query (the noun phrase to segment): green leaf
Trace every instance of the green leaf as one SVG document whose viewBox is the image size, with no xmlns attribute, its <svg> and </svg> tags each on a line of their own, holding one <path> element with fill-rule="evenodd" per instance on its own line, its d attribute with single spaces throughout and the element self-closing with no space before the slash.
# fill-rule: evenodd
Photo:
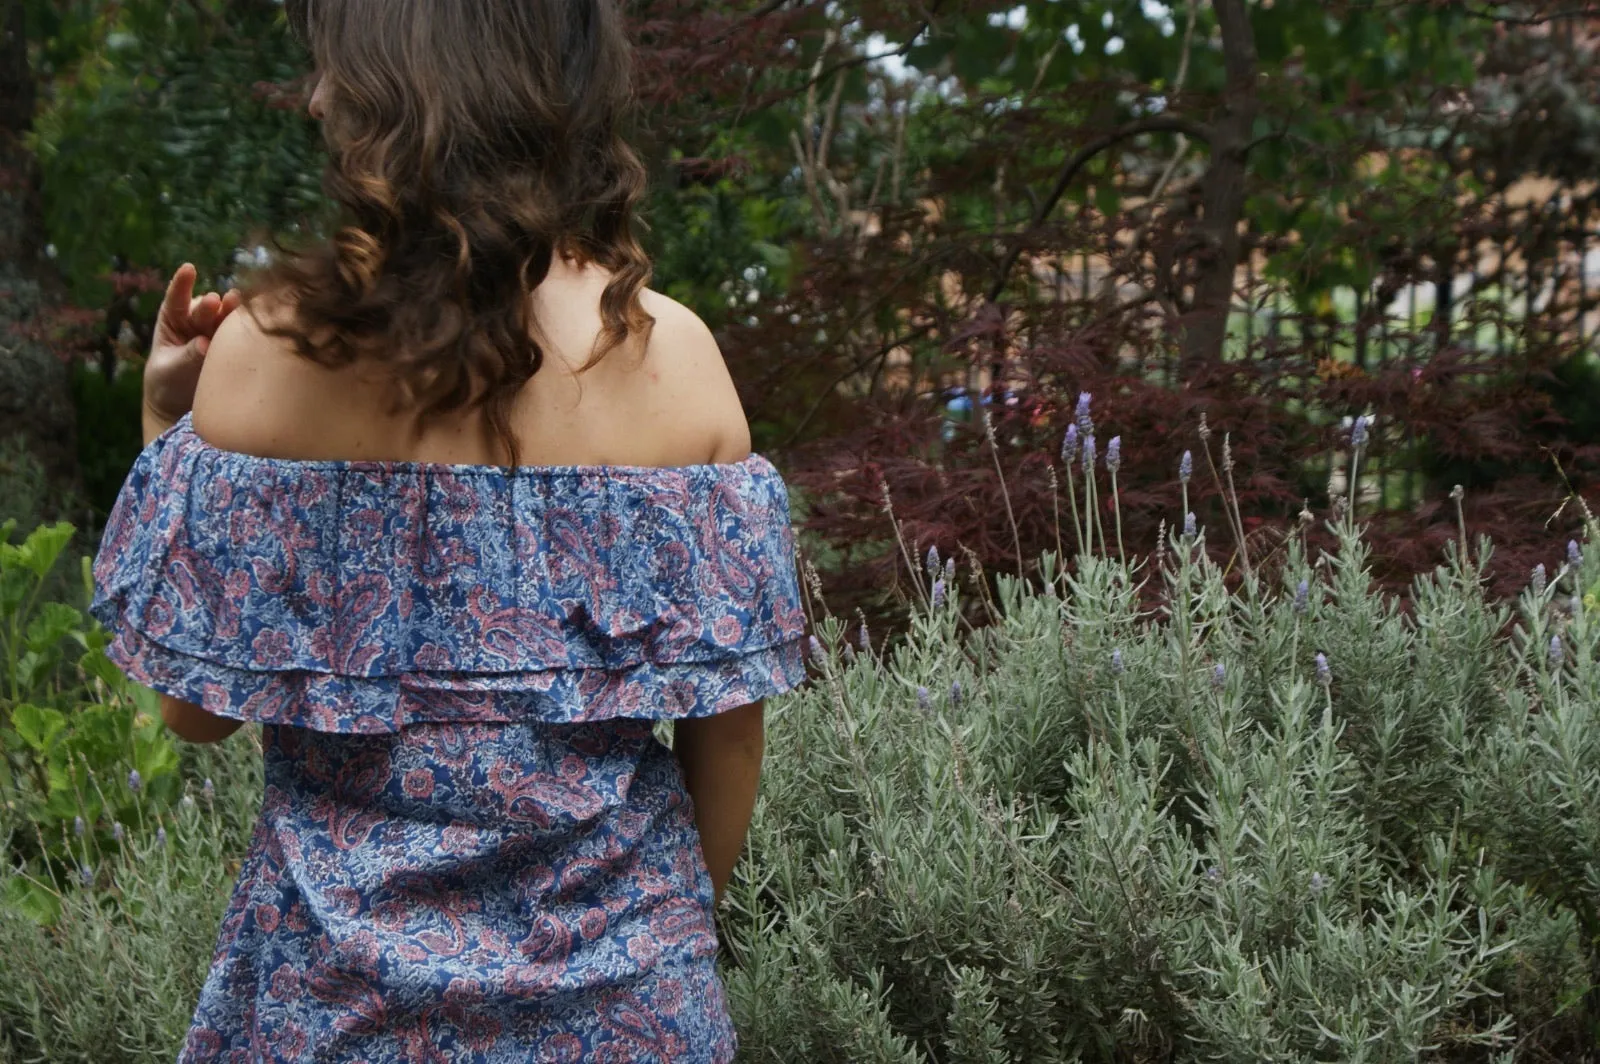
<svg viewBox="0 0 1600 1064">
<path fill-rule="evenodd" d="M 12 715 L 12 725 L 24 742 L 35 751 L 43 752 L 49 749 L 57 736 L 67 728 L 66 718 L 59 712 L 49 708 L 23 703 L 14 708 Z"/>
<path fill-rule="evenodd" d="M 22 546 L 21 562 L 37 577 L 41 579 L 48 574 L 75 533 L 74 526 L 64 521 L 53 524 L 41 526 L 30 533 Z"/>
<path fill-rule="evenodd" d="M 83 626 L 84 618 L 81 612 L 72 606 L 55 602 L 48 602 L 41 607 L 39 613 L 28 626 L 26 640 L 28 647 L 35 652 L 42 654 L 52 649 L 64 638 Z"/>
<path fill-rule="evenodd" d="M 6 907 L 42 927 L 54 926 L 60 919 L 62 909 L 60 896 L 41 882 L 19 875 L 8 877 L 5 882 L 3 902 Z"/>
</svg>

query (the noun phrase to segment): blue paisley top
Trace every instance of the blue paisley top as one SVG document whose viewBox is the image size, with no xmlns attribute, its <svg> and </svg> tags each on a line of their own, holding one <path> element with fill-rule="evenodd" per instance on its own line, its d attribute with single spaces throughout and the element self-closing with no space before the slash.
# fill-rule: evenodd
<svg viewBox="0 0 1600 1064">
<path fill-rule="evenodd" d="M 770 463 L 755 455 L 738 464 L 673 467 L 489 467 L 397 462 L 324 462 L 267 459 L 213 448 L 196 435 L 187 416 L 141 454 L 110 516 L 96 563 L 96 616 L 116 633 L 111 656 L 134 680 L 225 717 L 338 732 L 393 732 L 415 721 L 581 722 L 615 718 L 678 718 L 715 713 L 791 687 L 801 678 L 803 625 L 786 486 Z"/>
<path fill-rule="evenodd" d="M 95 613 L 114 633 L 110 655 L 134 680 L 226 717 L 263 723 L 265 795 L 180 1064 L 493 1064 L 530 1061 L 724 1064 L 737 1045 L 717 970 L 711 886 L 678 762 L 652 732 L 651 719 L 705 716 L 775 694 L 801 681 L 803 625 L 785 488 L 766 460 L 686 467 L 488 467 L 392 462 L 305 462 L 250 457 L 208 446 L 185 419 L 142 453 L 112 512 L 96 563 Z"/>
</svg>

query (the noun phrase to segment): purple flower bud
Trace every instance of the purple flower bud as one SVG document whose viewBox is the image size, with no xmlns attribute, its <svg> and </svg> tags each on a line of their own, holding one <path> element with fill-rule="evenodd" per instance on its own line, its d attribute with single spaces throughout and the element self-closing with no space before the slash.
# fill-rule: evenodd
<svg viewBox="0 0 1600 1064">
<path fill-rule="evenodd" d="M 823 646 L 818 638 L 814 634 L 808 638 L 808 647 L 810 656 L 814 660 L 821 659 L 826 655 Z"/>
<path fill-rule="evenodd" d="M 1360 449 L 1364 447 L 1368 439 L 1369 418 L 1365 415 L 1356 417 L 1351 433 L 1351 446 L 1355 449 Z"/>
<path fill-rule="evenodd" d="M 1569 566 L 1573 568 L 1578 568 L 1582 562 L 1582 554 L 1578 544 L 1575 540 L 1569 540 L 1567 547 L 1567 561 Z"/>
<path fill-rule="evenodd" d="M 1191 451 L 1185 450 L 1180 460 L 1179 473 L 1180 482 L 1186 484 L 1191 480 L 1193 469 L 1193 459 Z"/>
<path fill-rule="evenodd" d="M 1094 425 L 1090 413 L 1092 395 L 1087 392 L 1079 392 L 1075 413 L 1076 422 L 1081 434 L 1086 437 L 1092 435 L 1094 431 Z"/>
<path fill-rule="evenodd" d="M 1185 515 L 1183 535 L 1188 538 L 1194 538 L 1197 534 L 1197 526 L 1195 516 L 1191 511 Z"/>
<path fill-rule="evenodd" d="M 1547 586 L 1547 573 L 1544 565 L 1541 563 L 1535 566 L 1532 572 L 1532 588 L 1536 596 L 1542 596 Z"/>
<path fill-rule="evenodd" d="M 1331 685 L 1331 669 L 1327 658 L 1324 653 L 1318 652 L 1315 656 L 1317 680 L 1325 686 Z"/>
<path fill-rule="evenodd" d="M 926 568 L 930 576 L 936 575 L 940 567 L 940 556 L 936 545 L 930 545 L 926 557 Z"/>
<path fill-rule="evenodd" d="M 953 557 L 946 559 L 944 570 L 944 579 L 948 585 L 953 584 L 955 575 L 956 566 L 954 558 Z"/>
<path fill-rule="evenodd" d="M 1076 459 L 1079 448 L 1079 440 L 1080 434 L 1076 423 L 1068 425 L 1061 448 L 1061 457 L 1064 465 L 1070 467 Z"/>
<path fill-rule="evenodd" d="M 952 682 L 950 693 L 950 701 L 952 708 L 959 708 L 963 694 L 962 687 L 958 680 Z"/>
<path fill-rule="evenodd" d="M 79 875 L 80 883 L 85 887 L 92 887 L 95 880 L 95 874 L 93 868 L 87 864 L 80 864 L 79 871 Z"/>
<path fill-rule="evenodd" d="M 872 644 L 868 626 L 863 622 L 859 631 L 858 644 L 862 652 L 869 653 L 872 649 Z"/>
<path fill-rule="evenodd" d="M 129 789 L 137 794 L 142 788 L 142 778 L 137 769 L 129 771 L 127 780 Z"/>
<path fill-rule="evenodd" d="M 120 822 L 113 822 L 112 837 L 114 841 L 119 842 L 123 841 L 125 834 L 123 826 Z"/>
<path fill-rule="evenodd" d="M 1295 615 L 1302 615 L 1307 611 L 1309 600 L 1309 584 L 1307 580 L 1302 579 L 1297 586 L 1291 609 Z"/>
<path fill-rule="evenodd" d="M 1224 688 L 1226 681 L 1226 671 L 1224 665 L 1219 662 L 1214 667 L 1212 678 L 1212 685 L 1213 689 L 1219 691 Z"/>
<path fill-rule="evenodd" d="M 934 581 L 931 595 L 932 605 L 934 609 L 940 609 L 945 605 L 946 599 L 946 586 L 942 578 Z"/>
<path fill-rule="evenodd" d="M 856 659 L 856 654 L 854 648 L 848 643 L 844 643 L 842 650 L 842 657 L 846 664 L 853 664 Z"/>
<path fill-rule="evenodd" d="M 919 709 L 925 712 L 931 710 L 931 695 L 929 689 L 925 686 L 919 686 L 917 690 L 917 701 Z"/>
<path fill-rule="evenodd" d="M 1319 895 L 1326 889 L 1326 881 L 1320 872 L 1314 872 L 1311 877 L 1310 882 L 1310 890 L 1313 895 Z"/>
<path fill-rule="evenodd" d="M 1096 441 L 1093 433 L 1085 435 L 1083 450 L 1083 469 L 1087 472 L 1092 472 L 1096 459 Z"/>
<path fill-rule="evenodd" d="M 163 826 L 158 828 L 156 835 L 157 844 L 165 845 L 167 841 L 167 834 L 166 830 Z"/>
<path fill-rule="evenodd" d="M 81 815 L 74 818 L 74 835 L 81 838 L 85 834 L 86 828 L 86 824 Z"/>
<path fill-rule="evenodd" d="M 1219 867 L 1212 865 L 1206 869 L 1204 875 L 1207 880 L 1212 883 L 1219 883 L 1222 879 L 1222 873 Z"/>
<path fill-rule="evenodd" d="M 1564 662 L 1564 652 L 1560 636 L 1552 636 L 1550 641 L 1548 655 L 1550 668 L 1557 671 L 1561 669 Z"/>
<path fill-rule="evenodd" d="M 213 781 L 208 777 L 204 779 L 202 791 L 204 797 L 209 803 L 214 797 L 215 791 Z"/>
<path fill-rule="evenodd" d="M 1125 665 L 1122 650 L 1119 648 L 1112 650 L 1111 666 L 1113 674 L 1119 676 L 1125 673 Z"/>
<path fill-rule="evenodd" d="M 1119 471 L 1121 463 L 1121 437 L 1117 436 L 1112 438 L 1108 445 L 1105 457 L 1106 468 L 1113 474 Z"/>
</svg>

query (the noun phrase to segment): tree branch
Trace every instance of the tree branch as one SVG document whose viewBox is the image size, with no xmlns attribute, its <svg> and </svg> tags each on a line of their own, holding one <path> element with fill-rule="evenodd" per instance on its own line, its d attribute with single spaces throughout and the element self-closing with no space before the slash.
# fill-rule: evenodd
<svg viewBox="0 0 1600 1064">
<path fill-rule="evenodd" d="M 1039 204 L 1026 228 L 1017 237 L 1000 267 L 987 297 L 992 302 L 999 298 L 1011 270 L 1021 256 L 1028 234 L 1042 225 L 1083 167 L 1104 151 L 1129 138 L 1147 133 L 1166 132 L 1184 134 L 1194 139 L 1210 142 L 1211 130 L 1203 124 L 1177 116 L 1152 116 L 1136 120 L 1096 137 L 1073 154 L 1065 163 L 1049 193 Z"/>
</svg>

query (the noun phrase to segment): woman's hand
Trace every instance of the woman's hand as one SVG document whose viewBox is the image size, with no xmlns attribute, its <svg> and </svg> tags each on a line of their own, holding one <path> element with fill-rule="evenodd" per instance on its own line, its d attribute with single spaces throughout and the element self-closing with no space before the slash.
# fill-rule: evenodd
<svg viewBox="0 0 1600 1064">
<path fill-rule="evenodd" d="M 213 292 L 196 298 L 193 293 L 197 270 L 187 262 L 176 271 L 166 292 L 157 321 L 143 380 L 143 425 L 146 444 L 162 433 L 191 409 L 204 356 L 218 325 L 241 304 L 240 293 L 234 289 L 221 296 Z"/>
</svg>

